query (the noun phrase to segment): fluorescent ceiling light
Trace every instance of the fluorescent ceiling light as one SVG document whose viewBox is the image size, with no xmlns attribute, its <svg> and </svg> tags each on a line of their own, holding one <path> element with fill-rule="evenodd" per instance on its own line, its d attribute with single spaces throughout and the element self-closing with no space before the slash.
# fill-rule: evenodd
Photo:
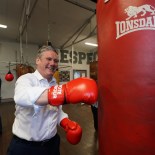
<svg viewBox="0 0 155 155">
<path fill-rule="evenodd" d="M 0 28 L 7 28 L 7 25 L 4 25 L 0 24 Z"/>
<path fill-rule="evenodd" d="M 99 46 L 97 44 L 91 43 L 86 42 L 85 44 L 87 45 L 94 46 Z"/>
</svg>

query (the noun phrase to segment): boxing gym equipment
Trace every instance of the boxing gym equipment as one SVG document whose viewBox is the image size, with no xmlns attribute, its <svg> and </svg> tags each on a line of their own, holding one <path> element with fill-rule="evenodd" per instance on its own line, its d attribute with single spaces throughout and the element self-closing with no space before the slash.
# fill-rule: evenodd
<svg viewBox="0 0 155 155">
<path fill-rule="evenodd" d="M 82 129 L 79 125 L 79 124 L 75 122 L 68 119 L 69 118 L 64 118 L 60 123 L 61 127 L 63 127 L 66 133 L 66 138 L 70 143 L 74 145 L 79 143 L 81 139 L 82 135 Z"/>
<path fill-rule="evenodd" d="M 26 74 L 27 73 L 32 73 L 36 70 L 31 66 L 26 64 L 17 64 L 16 66 L 16 70 L 17 78 L 21 76 L 22 75 Z"/>
<path fill-rule="evenodd" d="M 1 102 L 1 89 L 2 81 L 0 77 L 0 79 L 0 104 Z"/>
<path fill-rule="evenodd" d="M 11 71 L 7 71 L 9 72 L 5 75 L 5 80 L 8 81 L 12 81 L 14 78 L 13 73 L 12 75 Z"/>
<path fill-rule="evenodd" d="M 96 82 L 92 79 L 84 77 L 83 78 L 79 78 L 72 80 L 69 82 L 63 85 L 59 85 L 53 86 L 52 87 L 48 89 L 48 98 L 49 104 L 53 105 L 54 106 L 58 106 L 64 104 L 69 104 L 83 103 L 90 104 L 90 105 L 96 102 L 97 100 L 98 94 L 98 90 Z"/>
<path fill-rule="evenodd" d="M 8 81 L 12 81 L 14 79 L 14 75 L 11 73 L 10 68 L 10 61 L 9 63 L 9 70 L 7 74 L 5 76 L 5 80 Z"/>
<path fill-rule="evenodd" d="M 0 117 L 0 134 L 2 134 L 2 127 L 1 114 Z M 1 102 L 1 87 L 2 81 L 0 77 L 0 79 L 0 104 Z"/>
<path fill-rule="evenodd" d="M 99 106 L 98 110 L 99 114 L 99 155 L 155 155 L 155 71 L 154 73 L 155 65 L 155 40 L 154 21 L 155 17 L 154 10 L 155 4 L 153 0 L 145 1 L 141 0 L 139 1 L 111 0 L 106 3 L 102 0 L 98 0 L 97 5 L 98 45 L 98 67 L 99 72 L 98 76 L 99 96 Z"/>
</svg>

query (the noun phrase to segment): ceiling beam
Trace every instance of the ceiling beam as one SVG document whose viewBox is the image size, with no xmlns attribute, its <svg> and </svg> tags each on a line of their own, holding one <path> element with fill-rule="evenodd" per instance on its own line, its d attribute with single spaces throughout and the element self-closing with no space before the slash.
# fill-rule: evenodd
<svg viewBox="0 0 155 155">
<path fill-rule="evenodd" d="M 26 1 L 25 3 L 24 1 L 24 6 L 23 10 L 20 24 L 19 27 L 20 35 L 24 35 L 23 34 L 30 19 L 36 5 L 38 1 L 39 0 L 35 0 L 34 4 L 33 5 L 31 10 L 27 16 L 26 22 L 23 24 L 24 21 L 21 21 L 24 20 L 23 18 L 24 18 L 25 11 L 24 7 L 25 8 Z M 21 24 L 22 24 L 22 25 L 21 26 Z"/>
<path fill-rule="evenodd" d="M 89 11 L 91 11 L 95 13 L 96 13 L 96 9 L 93 9 L 83 4 L 76 1 L 70 0 L 63 0 L 73 4 L 85 9 Z"/>
<path fill-rule="evenodd" d="M 76 39 L 74 41 L 75 42 L 78 37 L 86 27 L 87 25 L 91 23 L 91 19 L 95 16 L 95 13 L 85 21 L 82 25 L 82 26 L 75 31 L 75 33 L 73 33 L 73 35 L 68 38 L 67 41 L 64 44 L 60 46 L 61 49 L 63 49 L 63 48 L 67 48 L 64 46 L 67 45 L 68 42 L 70 42 L 73 39 L 73 37 L 75 37 L 77 35 Z M 68 47 L 68 46 L 67 47 Z"/>
</svg>

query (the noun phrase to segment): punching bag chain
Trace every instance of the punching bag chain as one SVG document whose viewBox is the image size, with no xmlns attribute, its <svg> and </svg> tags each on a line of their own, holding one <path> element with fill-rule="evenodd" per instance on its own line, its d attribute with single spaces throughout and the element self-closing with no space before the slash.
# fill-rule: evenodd
<svg viewBox="0 0 155 155">
<path fill-rule="evenodd" d="M 50 9 L 49 6 L 50 8 L 49 4 L 49 0 L 48 1 L 48 42 L 50 39 Z"/>
</svg>

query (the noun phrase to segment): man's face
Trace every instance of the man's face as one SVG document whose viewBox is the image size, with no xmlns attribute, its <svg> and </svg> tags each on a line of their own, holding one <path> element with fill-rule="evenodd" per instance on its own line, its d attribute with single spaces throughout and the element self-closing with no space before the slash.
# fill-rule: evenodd
<svg viewBox="0 0 155 155">
<path fill-rule="evenodd" d="M 47 51 L 43 52 L 41 57 L 36 59 L 37 69 L 41 74 L 43 77 L 49 80 L 51 80 L 53 75 L 54 75 L 55 72 L 58 67 L 58 54 L 56 52 L 52 51 Z"/>
</svg>

